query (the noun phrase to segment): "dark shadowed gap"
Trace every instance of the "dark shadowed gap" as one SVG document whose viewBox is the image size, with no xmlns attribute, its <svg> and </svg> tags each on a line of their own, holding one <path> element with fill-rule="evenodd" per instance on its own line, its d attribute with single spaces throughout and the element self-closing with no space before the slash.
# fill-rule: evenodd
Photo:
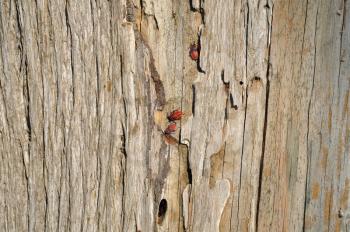
<svg viewBox="0 0 350 232">
<path fill-rule="evenodd" d="M 167 201 L 166 199 L 162 199 L 160 202 L 158 210 L 158 218 L 157 223 L 160 224 L 163 222 L 165 215 L 167 211 Z"/>
</svg>

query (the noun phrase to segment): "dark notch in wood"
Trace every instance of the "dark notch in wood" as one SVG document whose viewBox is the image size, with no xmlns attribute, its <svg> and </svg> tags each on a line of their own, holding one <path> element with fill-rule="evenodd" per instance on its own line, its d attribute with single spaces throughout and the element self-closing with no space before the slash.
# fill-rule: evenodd
<svg viewBox="0 0 350 232">
<path fill-rule="evenodd" d="M 224 75 L 226 74 L 224 74 L 225 70 L 223 69 L 221 72 L 221 79 L 223 83 L 225 86 L 225 90 L 229 90 L 230 86 L 230 81 L 226 82 L 225 81 Z"/>
<path fill-rule="evenodd" d="M 185 156 L 187 168 L 186 170 L 187 172 L 188 184 L 192 185 L 192 172 L 190 164 L 189 155 L 189 148 L 188 144 L 179 142 L 180 145 L 179 148 L 182 154 L 183 149 L 181 148 L 185 148 L 186 152 Z"/>
<path fill-rule="evenodd" d="M 238 106 L 234 104 L 234 102 L 232 94 L 230 93 L 229 97 L 230 101 L 231 108 L 236 109 L 234 110 L 238 110 Z"/>
<path fill-rule="evenodd" d="M 127 157 L 126 148 L 126 131 L 124 126 L 122 123 L 122 130 L 123 134 L 121 135 L 121 139 L 122 145 L 120 149 L 120 150 L 124 156 L 125 159 Z"/>
<path fill-rule="evenodd" d="M 198 11 L 193 7 L 193 5 L 192 1 L 194 0 L 189 0 L 190 11 L 194 12 Z"/>
<path fill-rule="evenodd" d="M 27 128 L 28 136 L 29 143 L 30 143 L 32 138 L 31 139 L 32 131 L 32 126 L 30 118 L 30 101 L 31 103 L 30 96 L 29 88 L 28 73 L 28 67 L 27 58 L 26 58 L 24 63 L 25 65 L 25 70 L 26 74 L 25 81 L 26 86 L 25 91 L 25 96 L 27 99 L 26 112 L 26 116 L 25 114 Z"/>
<path fill-rule="evenodd" d="M 257 76 L 255 76 L 253 80 L 256 81 L 261 81 L 261 78 Z"/>
<path fill-rule="evenodd" d="M 205 24 L 205 12 L 203 6 L 203 4 L 204 0 L 200 0 L 200 10 L 199 11 L 201 15 L 202 24 Z"/>
<path fill-rule="evenodd" d="M 158 218 L 157 223 L 160 224 L 162 223 L 165 217 L 165 215 L 167 211 L 167 201 L 166 199 L 162 199 L 159 204 L 158 213 Z"/>
<path fill-rule="evenodd" d="M 192 185 L 192 172 L 190 164 L 189 155 L 189 149 L 187 145 L 186 144 L 187 150 L 187 173 L 189 184 Z"/>
<path fill-rule="evenodd" d="M 227 97 L 226 98 L 225 110 L 224 119 L 227 120 L 228 118 L 228 110 L 229 112 L 228 105 L 230 93 L 230 82 L 225 82 L 225 76 L 224 78 L 225 73 L 223 72 L 225 72 L 224 68 L 221 72 L 221 80 L 224 86 L 224 90 L 225 92 Z"/>
<path fill-rule="evenodd" d="M 205 24 L 205 12 L 203 6 L 203 4 L 204 0 L 199 0 L 199 10 L 195 8 L 194 8 L 193 4 L 193 0 L 189 0 L 190 11 L 195 12 L 199 12 L 201 14 L 201 18 L 202 24 Z"/>
<path fill-rule="evenodd" d="M 225 91 L 227 95 L 226 101 L 225 112 L 225 120 L 229 119 L 228 118 L 229 105 L 230 103 L 230 107 L 235 109 L 236 111 L 238 108 L 238 106 L 234 104 L 233 96 L 232 95 L 230 91 L 230 81 L 225 82 L 225 76 L 224 78 L 225 73 L 224 72 L 224 68 L 221 73 L 221 79 L 224 85 Z"/>
<path fill-rule="evenodd" d="M 188 176 L 189 184 L 192 185 L 192 172 L 190 167 L 188 164 L 187 172 Z"/>
<path fill-rule="evenodd" d="M 195 86 L 196 85 L 192 84 L 192 115 L 195 116 L 195 107 L 196 95 L 196 91 Z"/>
<path fill-rule="evenodd" d="M 224 68 L 221 73 L 221 79 L 225 87 L 225 91 L 227 95 L 226 105 L 225 112 L 225 119 L 227 119 L 228 113 L 228 102 L 230 103 L 230 107 L 235 109 L 236 111 L 238 108 L 238 106 L 234 104 L 234 102 L 232 94 L 230 92 L 230 81 L 225 82 L 225 76 L 224 78 L 225 72 Z"/>
<path fill-rule="evenodd" d="M 343 218 L 344 217 L 344 213 L 342 209 L 340 208 L 338 211 L 338 218 Z"/>
<path fill-rule="evenodd" d="M 206 72 L 202 69 L 200 65 L 201 53 L 201 33 L 199 33 L 198 36 L 197 40 L 198 54 L 198 58 L 196 62 L 197 64 L 197 68 L 198 72 L 205 74 Z"/>
</svg>

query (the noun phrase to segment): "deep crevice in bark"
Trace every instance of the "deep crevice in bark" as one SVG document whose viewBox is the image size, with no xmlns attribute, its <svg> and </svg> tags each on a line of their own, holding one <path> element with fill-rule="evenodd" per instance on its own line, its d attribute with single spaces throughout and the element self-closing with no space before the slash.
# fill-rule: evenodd
<svg viewBox="0 0 350 232">
<path fill-rule="evenodd" d="M 192 115 L 195 116 L 195 110 L 196 96 L 196 89 L 194 84 L 192 84 L 192 108 L 191 106 L 192 111 Z"/>
<path fill-rule="evenodd" d="M 158 215 L 157 222 L 158 224 L 162 224 L 163 221 L 166 213 L 167 211 L 168 206 L 167 201 L 166 199 L 162 199 L 159 204 L 158 211 Z"/>
<path fill-rule="evenodd" d="M 187 161 L 186 159 L 187 165 L 187 174 L 188 180 L 190 185 L 192 185 L 192 173 L 190 161 L 189 150 L 189 148 L 187 144 L 183 144 L 186 146 L 187 150 Z"/>
<path fill-rule="evenodd" d="M 221 79 L 223 83 L 225 92 L 227 96 L 226 98 L 224 119 L 225 119 L 226 122 L 228 118 L 228 113 L 229 109 L 228 106 L 230 102 L 231 104 L 231 108 L 234 108 L 238 106 L 234 106 L 232 94 L 230 92 L 230 81 L 225 82 L 225 76 L 224 70 L 222 70 L 221 75 Z"/>
<path fill-rule="evenodd" d="M 269 78 L 270 72 L 270 64 L 268 64 L 267 75 L 266 89 L 265 108 L 264 124 L 263 133 L 262 149 L 262 153 L 260 161 L 259 179 L 258 188 L 257 206 L 256 225 L 256 231 L 258 231 L 258 228 L 260 204 L 262 189 L 263 174 L 264 164 L 265 153 L 266 139 L 267 130 L 268 118 L 268 110 L 269 100 L 270 82 Z"/>
<path fill-rule="evenodd" d="M 260 210 L 260 203 L 262 191 L 263 174 L 264 166 L 265 153 L 266 141 L 266 137 L 267 131 L 269 103 L 270 85 L 270 77 L 272 73 L 271 54 L 271 44 L 273 17 L 273 9 L 274 5 L 272 5 L 271 14 L 271 20 L 270 22 L 268 18 L 268 14 L 267 13 L 268 32 L 268 36 L 267 40 L 268 44 L 268 58 L 266 76 L 266 87 L 265 104 L 265 108 L 264 123 L 263 132 L 262 149 L 260 162 L 259 177 L 258 189 L 256 219 L 255 223 L 256 231 L 258 231 L 259 220 Z M 265 7 L 266 11 L 270 10 L 270 8 L 267 1 Z M 266 7 L 267 4 L 268 7 Z"/>
<path fill-rule="evenodd" d="M 196 61 L 197 68 L 198 72 L 205 74 L 206 73 L 202 68 L 200 64 L 201 54 L 201 30 L 198 34 L 197 41 L 198 59 Z"/>
</svg>

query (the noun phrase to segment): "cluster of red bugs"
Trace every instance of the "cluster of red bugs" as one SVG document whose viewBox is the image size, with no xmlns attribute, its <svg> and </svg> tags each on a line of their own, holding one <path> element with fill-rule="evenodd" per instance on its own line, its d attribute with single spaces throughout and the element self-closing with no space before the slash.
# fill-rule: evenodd
<svg viewBox="0 0 350 232">
<path fill-rule="evenodd" d="M 163 133 L 165 136 L 166 141 L 171 144 L 175 144 L 176 139 L 171 136 L 177 129 L 176 122 L 174 121 L 180 120 L 184 114 L 181 110 L 177 109 L 173 111 L 167 116 L 169 123 L 167 127 L 163 132 Z M 192 43 L 189 49 L 189 55 L 192 60 L 197 61 L 198 61 L 200 54 L 200 45 L 195 43 Z"/>
<path fill-rule="evenodd" d="M 176 123 L 175 121 L 180 120 L 184 114 L 183 112 L 177 109 L 173 111 L 167 116 L 168 121 L 170 122 L 167 127 L 164 131 L 163 133 L 166 135 L 169 135 L 175 132 L 177 128 Z"/>
</svg>

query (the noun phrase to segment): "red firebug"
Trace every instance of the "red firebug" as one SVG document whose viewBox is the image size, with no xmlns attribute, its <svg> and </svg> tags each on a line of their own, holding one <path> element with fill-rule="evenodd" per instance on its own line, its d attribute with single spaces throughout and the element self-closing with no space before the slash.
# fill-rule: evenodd
<svg viewBox="0 0 350 232">
<path fill-rule="evenodd" d="M 181 119 L 184 114 L 183 112 L 178 109 L 177 109 L 173 111 L 167 116 L 169 117 L 167 117 L 169 121 L 172 121 L 181 120 Z"/>
<path fill-rule="evenodd" d="M 200 47 L 195 44 L 191 44 L 190 48 L 189 55 L 191 58 L 191 59 L 196 61 L 196 59 L 197 61 L 199 57 Z"/>
<path fill-rule="evenodd" d="M 168 125 L 164 132 L 164 134 L 170 134 L 175 132 L 177 128 L 176 125 L 176 123 L 172 123 Z"/>
</svg>

